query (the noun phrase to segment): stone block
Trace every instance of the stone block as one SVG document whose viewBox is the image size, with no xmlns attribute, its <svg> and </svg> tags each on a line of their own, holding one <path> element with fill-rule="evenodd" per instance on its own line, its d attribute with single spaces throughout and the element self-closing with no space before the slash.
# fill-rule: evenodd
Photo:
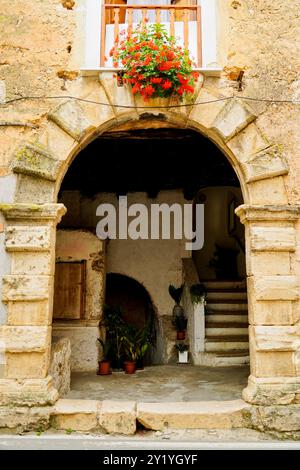
<svg viewBox="0 0 300 470">
<path fill-rule="evenodd" d="M 30 219 L 33 223 L 36 222 L 40 225 L 42 222 L 53 223 L 59 223 L 62 217 L 66 212 L 66 207 L 62 204 L 51 203 L 49 204 L 39 204 L 17 203 L 12 204 L 0 204 L 0 210 L 4 215 L 7 220 L 11 220 L 18 221 L 25 220 L 26 225 Z"/>
<path fill-rule="evenodd" d="M 33 302 L 8 302 L 8 325 L 21 326 L 32 325 L 40 326 L 51 325 L 52 321 L 52 313 L 48 301 L 37 301 Z"/>
<path fill-rule="evenodd" d="M 290 351 L 272 351 L 268 352 L 257 352 L 251 356 L 251 360 L 254 364 L 255 376 L 259 378 L 260 377 L 291 377 L 295 375 L 294 353 Z"/>
<path fill-rule="evenodd" d="M 18 174 L 18 188 L 15 195 L 15 203 L 31 203 L 40 204 L 47 203 L 55 200 L 55 186 L 53 181 L 42 179 L 32 176 L 22 174 Z"/>
<path fill-rule="evenodd" d="M 40 431 L 44 431 L 48 429 L 50 425 L 50 415 L 51 407 L 41 407 L 13 406 L 15 407 L 7 406 L 2 406 L 0 409 L 0 429 L 12 430 L 16 432 L 20 433 L 38 430 Z"/>
<path fill-rule="evenodd" d="M 215 90 L 205 87 L 201 89 L 199 94 L 198 94 L 196 102 L 201 104 L 194 106 L 190 112 L 189 119 L 191 121 L 193 121 L 197 124 L 206 128 L 211 128 L 213 123 L 220 112 L 226 105 L 226 101 L 217 101 L 222 97 Z"/>
<path fill-rule="evenodd" d="M 249 302 L 248 309 L 249 323 L 253 325 L 293 325 L 296 321 L 293 309 L 292 301 L 258 301 L 256 302 Z"/>
<path fill-rule="evenodd" d="M 52 411 L 50 423 L 55 429 L 64 430 L 83 431 L 87 432 L 97 428 L 98 423 L 97 418 L 100 402 L 92 400 L 81 400 L 59 399 Z"/>
<path fill-rule="evenodd" d="M 230 140 L 227 142 L 227 146 L 231 149 L 237 159 L 241 162 L 246 162 L 249 156 L 257 154 L 267 148 L 271 146 L 268 140 L 256 125 L 255 123 L 251 123 L 244 130 L 240 132 Z"/>
<path fill-rule="evenodd" d="M 254 205 L 271 205 L 287 204 L 288 202 L 286 190 L 284 181 L 282 176 L 277 176 L 277 177 L 254 181 L 255 182 L 248 183 L 250 203 Z"/>
<path fill-rule="evenodd" d="M 253 226 L 253 224 L 250 228 L 250 237 L 251 249 L 255 251 L 295 251 L 296 245 L 296 235 L 294 227 L 262 226 Z"/>
<path fill-rule="evenodd" d="M 103 124 L 105 125 L 115 118 L 115 114 L 113 109 L 110 105 L 109 101 L 103 87 L 100 87 L 98 83 L 97 84 L 96 89 L 89 94 L 86 99 L 92 101 L 99 103 L 104 103 L 104 105 L 96 105 L 93 103 L 85 103 L 81 104 L 85 114 L 93 125 L 97 128 Z"/>
<path fill-rule="evenodd" d="M 297 394 L 300 394 L 300 381 L 299 377 L 269 377 L 259 378 L 251 374 L 248 380 L 248 386 L 243 391 L 243 396 L 244 400 L 250 403 L 269 406 L 274 404 L 283 405 L 291 404 L 296 398 Z"/>
<path fill-rule="evenodd" d="M 122 86 L 117 86 L 117 79 L 113 76 L 116 74 L 110 73 L 105 72 L 100 74 L 100 82 L 102 86 L 105 91 L 107 97 L 110 104 L 114 106 L 112 108 L 114 111 L 116 116 L 118 117 L 122 115 L 128 114 L 133 112 L 137 116 L 133 95 L 130 86 L 126 85 Z M 113 105 L 118 104 L 125 107 L 118 107 Z"/>
<path fill-rule="evenodd" d="M 252 251 L 250 256 L 248 256 L 247 272 L 248 276 L 266 275 L 270 276 L 285 275 L 283 276 L 290 275 L 291 271 L 290 253 L 287 251 L 276 252 L 274 251 Z M 251 244 L 251 238 L 250 241 Z"/>
<path fill-rule="evenodd" d="M 289 432 L 300 431 L 300 405 L 276 406 L 261 406 L 253 410 L 251 414 L 251 419 L 254 426 L 258 428 L 262 431 Z"/>
<path fill-rule="evenodd" d="M 8 405 L 15 406 L 19 405 L 26 406 L 39 406 L 52 405 L 58 398 L 58 393 L 56 389 L 54 389 L 52 377 L 48 376 L 46 378 L 34 379 L 35 378 L 23 379 L 18 378 L 16 379 L 0 379 L 0 405 L 3 406 Z"/>
<path fill-rule="evenodd" d="M 248 157 L 247 161 L 242 165 L 243 170 L 246 177 L 247 182 L 251 182 L 263 179 L 270 178 L 281 175 L 287 174 L 289 168 L 286 160 L 278 146 L 272 146 L 264 150 Z"/>
<path fill-rule="evenodd" d="M 257 117 L 254 114 L 246 104 L 239 100 L 230 100 L 225 106 L 216 117 L 211 127 L 220 134 L 222 138 L 226 141 L 230 140 L 232 138 L 239 132 L 243 129 L 251 122 Z"/>
<path fill-rule="evenodd" d="M 51 229 L 49 226 L 21 225 L 11 225 L 7 227 L 6 234 L 6 251 L 49 251 L 51 247 Z"/>
<path fill-rule="evenodd" d="M 8 275 L 3 277 L 2 288 L 2 299 L 4 302 L 13 301 L 26 301 L 33 300 L 31 301 L 45 300 L 49 298 L 50 285 L 52 281 L 51 277 L 49 276 Z"/>
<path fill-rule="evenodd" d="M 254 335 L 255 343 L 257 351 L 293 351 L 300 350 L 300 324 L 290 326 L 266 326 L 264 325 L 250 326 L 249 329 Z"/>
<path fill-rule="evenodd" d="M 41 146 L 30 144 L 26 144 L 18 150 L 13 161 L 13 172 L 18 173 L 35 176 L 46 179 L 46 180 L 55 181 L 58 174 L 61 166 L 61 162 L 57 161 L 53 155 L 45 148 Z"/>
<path fill-rule="evenodd" d="M 15 353 L 26 352 L 43 352 L 50 348 L 51 338 L 51 326 L 9 326 L 5 325 L 0 328 L 2 333 L 5 344 L 5 350 L 11 352 Z"/>
<path fill-rule="evenodd" d="M 288 276 L 281 276 L 270 276 L 252 277 L 248 278 L 248 284 L 249 290 L 253 293 L 255 300 L 297 300 L 299 297 L 299 285 L 297 277 L 292 275 Z"/>
<path fill-rule="evenodd" d="M 53 111 L 48 114 L 48 118 L 54 122 L 60 127 L 68 134 L 76 140 L 79 141 L 90 131 L 91 131 L 95 128 L 86 117 L 79 103 L 74 100 L 70 100 L 63 103 L 59 106 Z"/>
<path fill-rule="evenodd" d="M 59 323 L 53 323 L 53 334 L 57 337 L 66 337 L 70 339 L 71 343 L 71 370 L 79 372 L 88 371 L 96 372 L 98 365 L 98 360 L 99 350 L 97 338 L 99 337 L 99 333 L 98 320 L 94 326 L 84 325 L 72 326 L 65 322 L 63 324 Z"/>
<path fill-rule="evenodd" d="M 22 379 L 36 379 L 45 378 L 47 375 L 49 364 L 49 351 L 40 353 L 38 352 L 24 352 L 14 353 L 6 352 L 6 363 L 5 374 L 7 378 Z M 50 351 L 50 345 L 49 348 Z"/>
<path fill-rule="evenodd" d="M 54 122 L 48 121 L 47 125 L 44 131 L 38 138 L 38 142 L 42 145 L 48 148 L 51 153 L 56 156 L 57 160 L 65 160 L 73 151 L 77 145 L 77 141 Z"/>
<path fill-rule="evenodd" d="M 114 401 L 104 400 L 102 404 L 99 417 L 99 423 L 101 427 L 108 433 L 113 434 L 118 434 L 131 435 L 136 432 L 136 403 L 131 401 Z"/>
<path fill-rule="evenodd" d="M 52 337 L 51 356 L 49 373 L 53 378 L 53 383 L 58 392 L 60 397 L 64 396 L 70 391 L 71 377 L 71 369 L 70 365 L 71 351 L 71 346 L 69 338 L 60 338 Z"/>
<path fill-rule="evenodd" d="M 54 274 L 54 263 L 52 257 L 49 252 L 25 252 L 14 252 L 11 256 L 12 264 L 11 273 L 13 275 L 45 275 L 49 276 Z"/>
<path fill-rule="evenodd" d="M 137 406 L 137 420 L 148 429 L 157 430 L 162 430 L 166 428 L 181 429 L 229 429 L 233 428 L 246 427 L 249 406 L 241 400 L 234 400 L 232 401 L 226 401 L 218 402 L 214 401 L 204 402 L 153 403 L 139 403 Z"/>
</svg>

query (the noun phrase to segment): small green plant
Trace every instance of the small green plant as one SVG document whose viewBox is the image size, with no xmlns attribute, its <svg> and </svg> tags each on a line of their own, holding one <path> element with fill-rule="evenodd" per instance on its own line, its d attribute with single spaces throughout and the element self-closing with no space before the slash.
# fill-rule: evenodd
<svg viewBox="0 0 300 470">
<path fill-rule="evenodd" d="M 183 291 L 184 285 L 182 285 L 178 288 L 177 288 L 173 285 L 169 285 L 169 293 L 172 299 L 174 300 L 176 304 L 178 304 L 180 303 Z"/>
<path fill-rule="evenodd" d="M 195 284 L 190 287 L 190 289 L 191 299 L 193 304 L 197 304 L 203 302 L 207 294 L 205 286 L 202 284 Z"/>
<path fill-rule="evenodd" d="M 187 344 L 180 342 L 176 342 L 175 347 L 179 352 L 189 351 L 188 350 L 189 348 Z"/>
<path fill-rule="evenodd" d="M 102 338 L 97 338 L 98 342 L 101 344 L 102 350 L 102 355 L 103 355 L 101 360 L 103 361 L 110 360 L 111 355 L 112 345 L 110 341 L 106 340 L 107 341 L 102 340 Z"/>
<path fill-rule="evenodd" d="M 68 427 L 65 431 L 65 433 L 69 435 L 73 433 L 75 431 L 73 429 L 69 428 Z"/>
</svg>

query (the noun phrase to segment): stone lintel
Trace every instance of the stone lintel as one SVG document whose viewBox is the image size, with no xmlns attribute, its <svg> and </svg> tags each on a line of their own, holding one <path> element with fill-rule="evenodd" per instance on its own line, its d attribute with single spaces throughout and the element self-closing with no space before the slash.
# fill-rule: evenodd
<svg viewBox="0 0 300 470">
<path fill-rule="evenodd" d="M 55 221 L 58 223 L 66 212 L 66 207 L 62 204 L 39 204 L 14 203 L 10 204 L 0 204 L 0 211 L 4 216 L 6 220 L 12 220 L 19 221 L 17 220 L 31 221 L 34 223 L 39 223 L 43 221 Z"/>
<path fill-rule="evenodd" d="M 238 207 L 235 211 L 237 215 L 240 219 L 243 224 L 250 222 L 296 222 L 300 215 L 300 205 L 268 205 L 270 204 L 262 205 L 251 205 L 243 204 Z"/>
</svg>

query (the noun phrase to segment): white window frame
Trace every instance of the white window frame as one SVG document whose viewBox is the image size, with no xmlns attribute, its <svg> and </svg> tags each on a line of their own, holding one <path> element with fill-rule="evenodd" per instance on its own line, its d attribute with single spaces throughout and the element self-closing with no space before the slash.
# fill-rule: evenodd
<svg viewBox="0 0 300 470">
<path fill-rule="evenodd" d="M 83 65 L 81 68 L 82 72 L 87 75 L 96 71 L 111 71 L 111 69 L 100 67 L 100 48 L 101 26 L 101 0 L 85 0 L 85 41 Z M 218 63 L 217 34 L 217 0 L 197 0 L 201 6 L 202 18 L 202 52 L 203 64 L 200 70 L 205 74 L 213 76 L 220 76 L 221 68 Z"/>
</svg>

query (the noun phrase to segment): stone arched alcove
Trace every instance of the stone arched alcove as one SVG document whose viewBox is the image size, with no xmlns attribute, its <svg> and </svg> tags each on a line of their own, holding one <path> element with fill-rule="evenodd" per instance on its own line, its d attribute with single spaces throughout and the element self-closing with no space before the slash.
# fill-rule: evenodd
<svg viewBox="0 0 300 470">
<path fill-rule="evenodd" d="M 65 173 L 78 152 L 98 135 L 111 128 L 164 127 L 190 127 L 209 137 L 225 154 L 239 177 L 245 203 L 236 210 L 246 228 L 246 253 L 248 288 L 251 377 L 243 395 L 245 400 L 257 404 L 282 404 L 299 402 L 300 388 L 299 346 L 300 340 L 298 304 L 299 282 L 293 270 L 291 259 L 296 248 L 295 224 L 299 216 L 299 207 L 289 205 L 282 176 L 289 171 L 280 147 L 270 142 L 260 131 L 255 122 L 256 116 L 241 100 L 215 101 L 219 94 L 207 87 L 200 88 L 196 102 L 203 104 L 165 110 L 150 107 L 172 104 L 158 101 L 147 105 L 133 98 L 127 87 L 117 87 L 115 79 L 108 74 L 102 74 L 99 85 L 96 81 L 83 102 L 68 100 L 49 113 L 46 127 L 34 142 L 27 142 L 14 153 L 13 170 L 19 177 L 13 204 L 2 204 L 0 208 L 6 219 L 6 250 L 11 256 L 11 272 L 3 278 L 2 300 L 7 306 L 7 324 L 2 329 L 6 354 L 5 377 L 0 380 L 0 396 L 2 404 L 38 405 L 56 402 L 57 395 L 48 372 L 51 337 L 55 240 L 56 225 L 65 211 L 64 206 L 56 203 L 57 194 Z M 95 105 L 90 101 L 104 102 L 110 106 Z"/>
</svg>

